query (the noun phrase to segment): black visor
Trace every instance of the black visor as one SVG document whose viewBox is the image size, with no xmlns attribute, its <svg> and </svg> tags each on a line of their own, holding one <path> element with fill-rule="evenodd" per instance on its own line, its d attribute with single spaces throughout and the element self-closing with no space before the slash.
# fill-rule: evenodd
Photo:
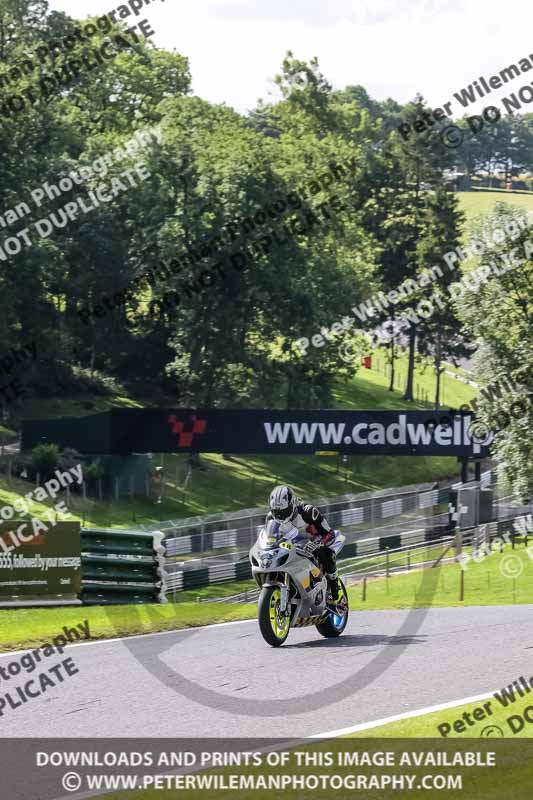
<svg viewBox="0 0 533 800">
<path fill-rule="evenodd" d="M 285 509 L 272 509 L 272 514 L 275 519 L 280 520 L 285 520 L 291 515 L 292 511 L 292 507 L 289 507 Z"/>
</svg>

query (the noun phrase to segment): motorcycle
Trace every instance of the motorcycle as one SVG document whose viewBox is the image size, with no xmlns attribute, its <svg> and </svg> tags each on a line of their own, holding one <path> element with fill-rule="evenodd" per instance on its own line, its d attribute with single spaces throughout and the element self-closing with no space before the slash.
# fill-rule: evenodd
<svg viewBox="0 0 533 800">
<path fill-rule="evenodd" d="M 258 605 L 258 620 L 261 633 L 266 642 L 275 648 L 282 645 L 287 638 L 290 628 L 314 625 L 320 634 L 326 638 L 337 637 L 344 631 L 348 620 L 349 609 L 346 588 L 339 578 L 340 600 L 333 605 L 327 580 L 318 562 L 302 549 L 309 540 L 296 528 L 272 519 L 261 530 L 256 543 L 249 552 L 253 578 L 261 590 Z M 335 530 L 335 541 L 330 547 L 337 553 L 342 549 L 346 536 Z"/>
</svg>

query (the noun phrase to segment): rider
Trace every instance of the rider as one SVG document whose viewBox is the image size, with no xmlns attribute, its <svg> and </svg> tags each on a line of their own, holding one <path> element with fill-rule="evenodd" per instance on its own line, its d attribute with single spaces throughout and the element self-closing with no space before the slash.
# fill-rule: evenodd
<svg viewBox="0 0 533 800">
<path fill-rule="evenodd" d="M 311 538 L 304 548 L 307 554 L 316 557 L 322 567 L 327 579 L 333 602 L 337 603 L 340 598 L 340 594 L 336 562 L 336 555 L 330 546 L 335 541 L 335 533 L 317 507 L 303 503 L 294 493 L 291 488 L 285 485 L 279 485 L 274 488 L 270 495 L 269 504 L 270 511 L 267 517 L 267 522 L 271 519 L 289 523 L 300 530 L 304 528 Z"/>
</svg>

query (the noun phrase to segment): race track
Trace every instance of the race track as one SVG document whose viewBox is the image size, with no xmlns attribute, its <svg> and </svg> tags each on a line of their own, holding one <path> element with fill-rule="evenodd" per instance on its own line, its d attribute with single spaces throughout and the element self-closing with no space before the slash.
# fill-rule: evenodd
<svg viewBox="0 0 533 800">
<path fill-rule="evenodd" d="M 337 640 L 323 640 L 313 628 L 291 631 L 287 644 L 275 651 L 261 640 L 256 620 L 125 640 L 73 645 L 65 653 L 73 658 L 80 672 L 52 690 L 0 718 L 3 736 L 79 737 L 122 736 L 174 737 L 309 736 L 495 690 L 521 676 L 533 674 L 533 605 L 509 607 L 474 607 L 410 611 L 353 611 L 345 634 Z M 14 659 L 13 654 L 0 655 L 0 665 Z"/>
</svg>

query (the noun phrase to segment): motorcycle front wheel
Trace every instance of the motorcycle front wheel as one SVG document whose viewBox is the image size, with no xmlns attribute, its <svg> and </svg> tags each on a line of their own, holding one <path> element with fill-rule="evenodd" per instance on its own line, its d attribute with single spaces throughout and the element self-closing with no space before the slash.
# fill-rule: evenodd
<svg viewBox="0 0 533 800">
<path fill-rule="evenodd" d="M 259 599 L 258 608 L 258 620 L 261 633 L 266 642 L 273 647 L 278 647 L 283 644 L 289 634 L 290 624 L 290 616 L 282 614 L 280 609 L 281 597 L 281 591 L 279 586 L 267 586 L 262 589 Z"/>
</svg>

